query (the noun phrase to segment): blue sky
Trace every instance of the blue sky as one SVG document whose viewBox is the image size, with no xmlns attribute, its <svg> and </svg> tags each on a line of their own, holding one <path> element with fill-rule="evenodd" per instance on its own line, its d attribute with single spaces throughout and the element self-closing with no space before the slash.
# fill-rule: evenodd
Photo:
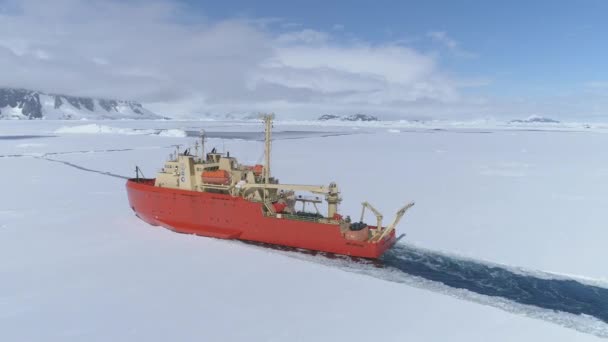
<svg viewBox="0 0 608 342">
<path fill-rule="evenodd" d="M 275 25 L 284 24 L 324 31 L 341 31 L 336 34 L 338 40 L 359 39 L 380 43 L 391 41 L 402 41 L 406 44 L 427 51 L 440 53 L 444 64 L 451 72 L 490 78 L 493 84 L 485 90 L 496 95 L 507 94 L 533 94 L 545 95 L 567 92 L 588 82 L 608 80 L 608 2 L 599 0 L 567 1 L 331 1 L 308 0 L 304 1 L 216 1 L 203 2 L 193 1 L 188 4 L 212 18 L 248 17 L 253 18 L 273 18 L 285 20 Z M 433 31 L 445 32 L 466 54 L 454 53 L 428 39 L 427 33 Z"/>
<path fill-rule="evenodd" d="M 274 111 L 293 117 L 362 112 L 394 118 L 437 118 L 444 119 L 519 118 L 536 115 L 572 120 L 608 121 L 608 46 L 604 41 L 608 31 L 608 1 L 594 0 L 570 1 L 327 1 L 309 0 L 305 1 L 77 0 L 0 0 L 0 67 L 5 70 L 3 84 L 72 94 L 125 98 L 139 100 L 166 114 L 183 114 L 191 117 L 203 113 Z"/>
</svg>

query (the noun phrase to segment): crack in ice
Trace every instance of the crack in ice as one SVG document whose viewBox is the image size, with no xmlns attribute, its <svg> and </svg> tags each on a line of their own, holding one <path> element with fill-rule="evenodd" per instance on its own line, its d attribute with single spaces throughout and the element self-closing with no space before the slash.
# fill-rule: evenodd
<svg viewBox="0 0 608 342">
<path fill-rule="evenodd" d="M 112 173 L 107 171 L 103 171 L 87 168 L 83 166 L 79 165 L 69 162 L 56 159 L 54 159 L 46 157 L 38 157 L 36 158 L 41 159 L 49 161 L 63 164 L 80 170 L 99 174 L 113 177 L 123 179 L 128 179 L 131 177 L 128 177 Z"/>
</svg>

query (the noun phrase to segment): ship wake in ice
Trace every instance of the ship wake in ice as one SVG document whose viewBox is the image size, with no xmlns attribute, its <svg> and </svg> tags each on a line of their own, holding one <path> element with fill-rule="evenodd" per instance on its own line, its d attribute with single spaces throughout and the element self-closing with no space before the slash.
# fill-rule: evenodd
<svg viewBox="0 0 608 342">
<path fill-rule="evenodd" d="M 576 279 L 544 272 L 524 270 L 446 254 L 404 244 L 398 244 L 377 261 L 333 255 L 325 253 L 306 251 L 273 246 L 271 248 L 280 250 L 288 256 L 306 260 L 390 281 L 398 282 L 499 308 L 511 312 L 545 320 L 564 326 L 602 337 L 608 337 L 608 288 Z"/>
</svg>

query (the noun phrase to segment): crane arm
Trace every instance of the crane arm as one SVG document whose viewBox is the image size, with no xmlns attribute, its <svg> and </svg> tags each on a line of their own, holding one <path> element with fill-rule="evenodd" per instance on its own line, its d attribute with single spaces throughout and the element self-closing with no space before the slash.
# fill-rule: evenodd
<svg viewBox="0 0 608 342">
<path fill-rule="evenodd" d="M 397 211 L 395 218 L 392 223 L 387 226 L 379 237 L 378 240 L 380 240 L 389 233 L 396 228 L 397 225 L 406 212 L 413 206 L 414 206 L 415 202 L 410 202 Z"/>
<path fill-rule="evenodd" d="M 377 219 L 377 229 L 381 229 L 382 227 L 382 223 L 383 215 L 375 208 L 369 203 L 367 202 L 363 202 L 362 205 L 361 222 L 363 221 L 365 212 L 365 209 L 368 208 L 373 212 Z"/>
</svg>

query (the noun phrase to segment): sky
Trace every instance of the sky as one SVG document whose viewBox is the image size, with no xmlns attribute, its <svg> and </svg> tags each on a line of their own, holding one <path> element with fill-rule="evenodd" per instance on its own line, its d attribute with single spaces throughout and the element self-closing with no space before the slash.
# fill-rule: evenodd
<svg viewBox="0 0 608 342">
<path fill-rule="evenodd" d="M 54 93 L 135 100 L 166 116 L 195 117 L 207 114 L 244 113 L 271 111 L 288 118 L 313 118 L 325 114 L 367 113 L 390 119 L 441 119 L 454 120 L 522 118 L 537 115 L 572 121 L 608 121 L 608 45 L 604 41 L 608 31 L 608 1 L 596 0 L 566 1 L 346 1 L 252 1 L 134 0 L 130 1 L 62 0 L 0 0 L 0 86 L 29 88 Z"/>
</svg>

